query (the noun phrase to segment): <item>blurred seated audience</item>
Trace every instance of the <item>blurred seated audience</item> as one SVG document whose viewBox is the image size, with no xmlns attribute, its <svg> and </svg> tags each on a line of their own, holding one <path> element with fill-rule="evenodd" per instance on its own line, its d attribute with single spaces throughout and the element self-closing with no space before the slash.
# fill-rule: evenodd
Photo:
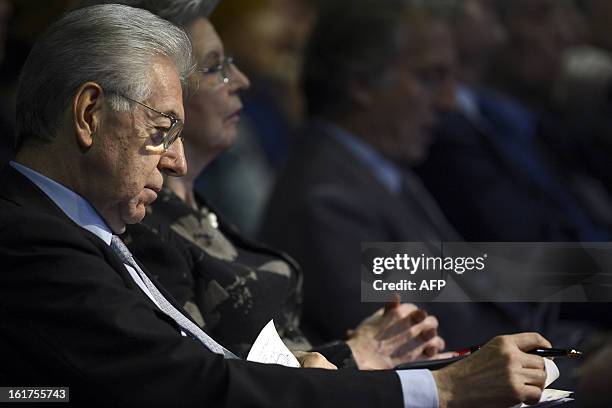
<svg viewBox="0 0 612 408">
<path fill-rule="evenodd" d="M 580 2 L 584 10 L 585 42 L 567 50 L 564 57 L 562 75 L 555 91 L 555 103 L 561 113 L 577 122 L 576 129 L 572 129 L 571 137 L 557 138 L 556 143 L 549 143 L 563 165 L 587 173 L 602 184 L 609 194 L 612 194 L 612 162 L 609 158 L 612 154 L 612 32 L 609 22 L 612 15 L 612 3 L 606 0 L 585 0 Z M 608 218 L 612 211 L 606 204 Z"/>
<path fill-rule="evenodd" d="M 454 56 L 451 33 L 441 21 L 430 16 L 420 8 L 382 8 L 375 2 L 359 2 L 360 6 L 329 7 L 322 10 L 306 51 L 303 82 L 310 116 L 310 121 L 279 179 L 262 225 L 264 239 L 296 257 L 304 269 L 304 328 L 307 334 L 329 340 L 341 335 L 379 307 L 375 304 L 361 302 L 361 242 L 456 241 L 461 239 L 411 168 L 427 157 L 434 120 L 434 100 L 450 104 L 448 81 L 438 81 L 439 77 L 447 78 Z M 440 332 L 452 350 L 467 344 L 476 344 L 495 333 L 516 331 L 531 328 L 546 331 L 556 324 L 554 304 L 505 304 L 477 303 L 445 304 L 432 302 L 423 306 L 440 319 Z M 576 339 L 583 335 L 578 331 L 573 333 Z"/>
<path fill-rule="evenodd" d="M 584 195 L 577 193 L 570 179 L 570 170 L 559 165 L 543 141 L 548 136 L 561 138 L 562 128 L 534 105 L 541 106 L 557 76 L 563 51 L 571 41 L 562 36 L 568 29 L 564 24 L 565 2 L 552 2 L 547 0 L 521 1 L 505 4 L 509 39 L 496 66 L 499 77 L 503 77 L 504 91 L 512 92 L 512 96 L 488 88 L 483 77 L 490 59 L 498 52 L 496 44 L 491 42 L 484 44 L 482 38 L 496 38 L 500 25 L 494 10 L 482 1 L 465 2 L 453 26 L 458 33 L 459 75 L 454 106 L 437 104 L 440 120 L 435 130 L 435 139 L 429 157 L 418 170 L 425 184 L 440 204 L 445 214 L 466 240 L 474 241 L 607 241 L 612 235 L 611 225 L 606 224 L 604 213 L 587 204 Z M 478 37 L 462 34 L 470 25 L 486 29 Z"/>
</svg>

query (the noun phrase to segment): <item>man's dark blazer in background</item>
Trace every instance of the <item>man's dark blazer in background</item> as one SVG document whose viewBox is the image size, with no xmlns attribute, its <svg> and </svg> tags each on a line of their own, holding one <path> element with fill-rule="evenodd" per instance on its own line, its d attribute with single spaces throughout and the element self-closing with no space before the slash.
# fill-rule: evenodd
<svg viewBox="0 0 612 408">
<path fill-rule="evenodd" d="M 529 242 L 552 241 L 574 241 L 607 240 L 610 236 L 608 231 L 596 224 L 570 191 L 569 181 L 539 147 L 537 139 L 540 128 L 537 116 L 521 105 L 490 92 L 475 93 L 480 113 L 480 118 L 472 118 L 461 112 L 448 112 L 441 114 L 439 123 L 429 157 L 417 170 L 427 188 L 437 200 L 446 216 L 466 240 L 478 242 L 489 241 L 525 241 Z"/>
<path fill-rule="evenodd" d="M 568 242 L 585 240 L 594 230 L 603 231 L 603 241 L 611 232 L 591 219 L 587 207 L 581 208 L 582 202 L 572 196 L 571 179 L 547 151 L 546 147 L 556 143 L 561 144 L 568 139 L 579 145 L 575 128 L 564 129 L 561 121 L 552 124 L 529 110 L 517 101 L 509 99 L 491 91 L 474 92 L 480 116 L 471 117 L 459 111 L 442 113 L 428 160 L 416 170 L 451 222 L 468 241 L 487 241 Z M 561 315 L 571 319 L 589 321 L 608 328 L 612 327 L 612 317 L 599 313 L 602 305 L 568 303 L 562 305 Z M 584 216 L 581 223 L 567 213 L 572 200 L 581 212 Z M 541 138 L 546 138 L 548 144 L 539 143 Z M 580 132 L 585 133 L 589 127 L 581 127 Z M 563 204 L 562 197 L 570 201 Z M 598 166 L 601 160 L 591 163 Z M 576 156 L 582 149 L 575 149 Z"/>
<path fill-rule="evenodd" d="M 175 323 L 158 309 L 137 286 L 122 263 L 109 246 L 93 234 L 73 223 L 44 193 L 10 166 L 6 166 L 0 177 L 0 257 L 2 264 L 0 279 L 0 386 L 69 386 L 72 406 L 164 406 L 334 407 L 349 405 L 355 407 L 402 406 L 400 379 L 394 372 L 364 372 L 349 370 L 340 373 L 324 370 L 296 369 L 225 359 L 205 349 L 198 341 L 181 336 Z"/>
<path fill-rule="evenodd" d="M 371 168 L 354 155 L 348 148 L 315 124 L 307 129 L 279 179 L 272 197 L 263 226 L 262 236 L 265 241 L 286 251 L 297 259 L 304 271 L 304 330 L 311 336 L 318 336 L 324 341 L 342 336 L 382 305 L 361 302 L 361 242 L 459 241 L 459 237 L 443 216 L 434 200 L 416 178 L 413 183 L 405 183 L 402 194 L 392 194 L 372 173 Z M 545 305 L 516 305 L 484 303 L 428 303 L 420 305 L 440 320 L 440 331 L 450 349 L 481 343 L 496 335 L 522 331 L 546 331 L 555 314 Z"/>
</svg>

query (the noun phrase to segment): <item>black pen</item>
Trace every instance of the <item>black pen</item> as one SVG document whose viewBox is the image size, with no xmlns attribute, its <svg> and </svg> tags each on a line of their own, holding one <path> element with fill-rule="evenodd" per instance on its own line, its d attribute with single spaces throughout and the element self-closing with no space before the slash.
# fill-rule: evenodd
<svg viewBox="0 0 612 408">
<path fill-rule="evenodd" d="M 582 356 L 582 352 L 574 349 L 566 350 L 568 349 L 546 348 L 537 348 L 537 349 L 529 351 L 528 354 L 532 354 L 537 355 L 543 357 L 563 357 L 576 358 Z"/>
<path fill-rule="evenodd" d="M 455 352 L 456 356 L 451 358 L 434 360 L 424 360 L 407 363 L 398 366 L 394 369 L 402 370 L 411 369 L 423 369 L 436 370 L 458 361 L 470 355 L 470 354 L 479 350 L 481 346 L 474 346 L 467 349 Z M 573 349 L 567 350 L 568 349 L 546 348 L 538 348 L 528 352 L 528 353 L 544 357 L 563 357 L 576 358 L 582 356 L 582 352 Z"/>
<path fill-rule="evenodd" d="M 453 357 L 442 359 L 422 360 L 410 362 L 398 365 L 395 369 L 398 370 L 423 369 L 436 370 L 443 368 L 450 364 L 454 363 L 463 359 L 467 357 L 472 353 L 478 350 L 481 346 L 475 346 L 459 351 L 455 351 Z"/>
<path fill-rule="evenodd" d="M 582 352 L 574 349 L 545 348 L 537 348 L 526 353 L 536 355 L 543 357 L 563 357 L 576 358 L 582 356 Z M 480 349 L 480 346 L 474 346 L 470 348 L 459 352 L 457 352 L 461 355 L 467 355 L 472 353 Z"/>
</svg>

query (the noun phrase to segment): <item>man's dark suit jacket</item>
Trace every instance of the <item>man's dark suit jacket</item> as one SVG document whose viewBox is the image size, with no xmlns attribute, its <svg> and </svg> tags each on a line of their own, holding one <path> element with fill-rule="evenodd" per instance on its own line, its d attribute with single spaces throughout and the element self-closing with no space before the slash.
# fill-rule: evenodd
<svg viewBox="0 0 612 408">
<path fill-rule="evenodd" d="M 370 167 L 321 127 L 315 124 L 307 130 L 275 187 L 263 225 L 262 237 L 265 241 L 286 251 L 297 259 L 304 271 L 304 307 L 303 322 L 306 333 L 323 341 L 342 336 L 382 305 L 361 302 L 361 242 L 433 242 L 461 240 L 443 216 L 436 203 L 418 181 L 405 185 L 402 194 L 392 194 L 374 175 Z M 454 303 L 429 303 L 420 305 L 439 318 L 440 331 L 450 349 L 462 348 L 470 344 L 480 344 L 495 335 L 520 331 L 545 330 L 544 317 L 548 312 L 544 306 L 522 308 L 499 304 Z"/>
<path fill-rule="evenodd" d="M 108 246 L 96 236 L 74 224 L 52 201 L 25 177 L 7 165 L 0 177 L 0 257 L 2 264 L 0 278 L 0 386 L 69 386 L 73 405 L 85 406 L 236 407 L 334 407 L 346 405 L 356 407 L 403 406 L 399 379 L 394 372 L 361 372 L 354 370 L 338 372 L 309 369 L 296 369 L 224 359 L 190 338 L 181 336 L 175 323 L 160 311 L 137 286 L 122 263 Z"/>
<path fill-rule="evenodd" d="M 435 197 L 445 214 L 466 240 L 479 242 L 484 241 L 574 241 L 587 240 L 583 231 L 599 228 L 570 193 L 570 183 L 539 148 L 536 141 L 538 129 L 536 119 L 532 120 L 534 129 L 513 121 L 514 117 L 493 111 L 489 105 L 502 106 L 510 104 L 497 97 L 488 96 L 485 100 L 493 102 L 480 106 L 482 113 L 482 121 L 473 120 L 459 112 L 448 112 L 440 115 L 440 121 L 436 130 L 436 138 L 427 161 L 417 170 L 427 187 Z M 574 220 L 559 196 L 573 203 L 584 218 L 581 222 Z"/>
</svg>

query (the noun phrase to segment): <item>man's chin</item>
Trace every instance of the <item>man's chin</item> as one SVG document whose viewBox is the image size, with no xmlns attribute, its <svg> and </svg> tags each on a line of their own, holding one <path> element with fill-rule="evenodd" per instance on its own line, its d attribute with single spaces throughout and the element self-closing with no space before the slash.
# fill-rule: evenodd
<svg viewBox="0 0 612 408">
<path fill-rule="evenodd" d="M 111 227 L 113 234 L 118 235 L 122 235 L 126 230 L 126 225 L 124 224 L 121 225 L 123 226 L 119 226 Z"/>
<path fill-rule="evenodd" d="M 144 218 L 146 214 L 146 207 L 144 203 L 140 203 L 133 207 L 129 208 L 122 214 L 123 228 L 124 233 L 126 225 L 140 223 Z"/>
<path fill-rule="evenodd" d="M 136 224 L 141 222 L 144 218 L 146 214 L 146 211 L 144 206 L 142 206 L 142 209 L 140 209 L 129 217 L 126 221 L 126 224 Z"/>
<path fill-rule="evenodd" d="M 114 217 L 108 218 L 110 217 L 105 217 L 105 221 L 108 226 L 112 232 L 112 233 L 116 235 L 120 235 L 124 233 L 126 229 L 126 224 L 123 219 L 123 217 L 117 218 L 116 214 L 112 216 Z"/>
</svg>

